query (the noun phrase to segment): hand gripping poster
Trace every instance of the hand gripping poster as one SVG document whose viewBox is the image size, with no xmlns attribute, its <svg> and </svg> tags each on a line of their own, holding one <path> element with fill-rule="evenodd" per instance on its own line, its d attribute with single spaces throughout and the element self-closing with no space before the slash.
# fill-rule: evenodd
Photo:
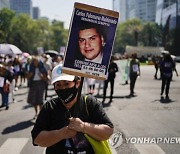
<svg viewBox="0 0 180 154">
<path fill-rule="evenodd" d="M 65 73 L 71 74 L 83 77 L 99 79 L 105 81 L 108 70 L 109 63 L 112 52 L 116 29 L 118 23 L 119 13 L 114 11 L 96 7 L 80 3 L 75 3 L 74 6 L 71 22 L 68 41 L 65 54 L 64 62 L 62 70 Z"/>
</svg>

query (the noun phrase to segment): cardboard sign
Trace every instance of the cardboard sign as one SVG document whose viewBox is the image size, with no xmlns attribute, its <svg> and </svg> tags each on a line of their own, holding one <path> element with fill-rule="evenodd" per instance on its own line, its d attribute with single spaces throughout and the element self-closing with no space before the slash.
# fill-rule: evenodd
<svg viewBox="0 0 180 154">
<path fill-rule="evenodd" d="M 118 23 L 119 13 L 117 12 L 88 5 L 80 3 L 75 3 L 71 21 L 69 37 L 67 45 L 66 50 L 62 72 L 69 74 L 90 78 L 105 80 L 108 70 L 109 63 L 111 56 L 115 35 L 116 29 Z"/>
</svg>

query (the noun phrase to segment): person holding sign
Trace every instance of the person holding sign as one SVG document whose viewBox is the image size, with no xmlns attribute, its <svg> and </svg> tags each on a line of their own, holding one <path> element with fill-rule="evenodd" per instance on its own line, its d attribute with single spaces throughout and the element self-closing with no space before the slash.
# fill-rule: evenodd
<svg viewBox="0 0 180 154">
<path fill-rule="evenodd" d="M 133 55 L 132 53 L 132 58 L 130 62 L 130 71 L 129 75 L 130 79 L 130 96 L 134 96 L 134 89 L 136 80 L 139 75 L 140 77 L 140 66 L 138 58 L 137 60 L 137 55 L 135 52 Z"/>
<path fill-rule="evenodd" d="M 85 134 L 99 141 L 108 139 L 113 132 L 113 124 L 107 116 L 100 102 L 96 98 L 91 95 L 86 96 L 84 95 L 78 95 L 80 85 L 80 81 L 79 77 L 62 73 L 61 71 L 62 65 L 57 65 L 52 72 L 52 84 L 54 85 L 54 89 L 57 95 L 57 97 L 50 100 L 46 102 L 41 111 L 39 115 L 32 131 L 33 144 L 38 145 L 43 147 L 47 147 L 46 154 L 56 154 L 63 153 L 61 154 L 74 153 L 80 153 L 93 154 L 95 153 L 90 143 L 84 135 Z"/>
<path fill-rule="evenodd" d="M 70 31 L 64 59 L 63 68 L 63 73 L 73 74 L 84 77 L 89 78 L 94 78 L 100 80 L 105 80 L 107 75 L 110 58 L 112 52 L 112 48 L 114 43 L 115 35 L 118 22 L 119 14 L 118 12 L 84 4 L 75 2 L 73 10 L 70 27 Z"/>
<path fill-rule="evenodd" d="M 78 41 L 80 52 L 85 59 L 85 61 L 89 61 L 97 63 L 101 63 L 103 58 L 103 48 L 105 44 L 105 40 L 103 32 L 97 25 L 90 23 L 83 22 L 81 25 L 79 32 L 79 36 Z"/>
</svg>

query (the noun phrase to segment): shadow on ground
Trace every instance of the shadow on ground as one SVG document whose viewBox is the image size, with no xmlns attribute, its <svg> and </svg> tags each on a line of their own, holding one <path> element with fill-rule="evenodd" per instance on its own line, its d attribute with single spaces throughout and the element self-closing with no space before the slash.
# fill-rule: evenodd
<svg viewBox="0 0 180 154">
<path fill-rule="evenodd" d="M 113 99 L 122 99 L 127 98 L 127 99 L 135 97 L 137 97 L 137 95 L 125 95 L 123 96 L 113 96 Z M 103 98 L 103 96 L 101 95 L 95 95 L 96 98 Z M 111 97 L 109 96 L 105 97 L 108 99 Z"/>
<path fill-rule="evenodd" d="M 169 98 L 167 98 L 161 97 L 159 101 L 162 103 L 166 104 L 174 102 L 176 101 L 174 101 Z"/>
<path fill-rule="evenodd" d="M 1 134 L 7 134 L 12 133 L 18 131 L 20 131 L 27 128 L 32 126 L 33 125 L 35 124 L 30 120 L 27 121 L 24 121 L 11 126 L 4 129 Z"/>
<path fill-rule="evenodd" d="M 25 110 L 29 108 L 32 108 L 33 106 L 29 104 L 28 104 L 24 106 L 23 105 L 22 110 Z"/>
<path fill-rule="evenodd" d="M 177 101 L 173 100 L 172 100 L 169 98 L 160 97 L 162 98 L 152 101 L 153 102 L 157 102 L 157 101 L 163 104 L 167 104 L 172 103 Z"/>
</svg>

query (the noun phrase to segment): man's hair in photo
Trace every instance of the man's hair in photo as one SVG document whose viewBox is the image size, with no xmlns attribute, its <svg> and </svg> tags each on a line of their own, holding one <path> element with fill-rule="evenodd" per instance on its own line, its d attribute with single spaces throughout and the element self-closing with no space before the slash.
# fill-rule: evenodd
<svg viewBox="0 0 180 154">
<path fill-rule="evenodd" d="M 95 28 L 97 32 L 99 35 L 104 37 L 104 41 L 106 42 L 106 35 L 105 30 L 106 32 L 106 27 L 104 26 L 89 22 L 81 21 L 80 28 L 80 30 L 91 29 L 91 28 Z"/>
</svg>

